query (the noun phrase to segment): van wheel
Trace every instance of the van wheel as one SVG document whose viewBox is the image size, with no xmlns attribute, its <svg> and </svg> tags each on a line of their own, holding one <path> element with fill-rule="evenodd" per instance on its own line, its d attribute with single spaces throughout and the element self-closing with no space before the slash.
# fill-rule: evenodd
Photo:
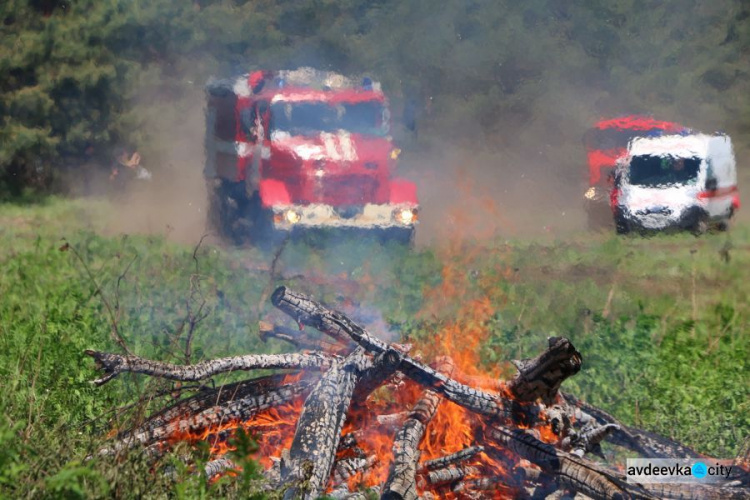
<svg viewBox="0 0 750 500">
<path fill-rule="evenodd" d="M 708 219 L 704 216 L 698 218 L 693 227 L 692 231 L 695 236 L 699 236 L 707 233 L 710 227 Z"/>
</svg>

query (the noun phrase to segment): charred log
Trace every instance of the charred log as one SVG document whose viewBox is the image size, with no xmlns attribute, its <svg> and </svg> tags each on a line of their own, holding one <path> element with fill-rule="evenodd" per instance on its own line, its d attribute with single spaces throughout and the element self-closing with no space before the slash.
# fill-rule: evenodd
<svg viewBox="0 0 750 500">
<path fill-rule="evenodd" d="M 107 353 L 90 350 L 84 352 L 96 360 L 97 368 L 105 372 L 106 376 L 92 381 L 97 386 L 105 384 L 121 373 L 127 372 L 144 374 L 173 380 L 186 381 L 194 381 L 208 378 L 217 374 L 242 370 L 279 369 L 300 369 L 309 368 L 324 369 L 329 367 L 333 361 L 332 356 L 321 353 L 265 355 L 250 355 L 222 358 L 203 362 L 192 365 L 178 365 L 149 360 L 136 356 Z"/>
<path fill-rule="evenodd" d="M 170 406 L 155 413 L 137 427 L 117 435 L 117 439 L 123 440 L 134 434 L 148 432 L 159 427 L 165 426 L 179 418 L 200 413 L 209 408 L 226 405 L 232 401 L 254 396 L 259 396 L 282 385 L 287 375 L 277 374 L 220 386 L 216 388 L 206 388 L 200 392 L 177 402 Z"/>
<path fill-rule="evenodd" d="M 488 452 L 495 453 L 499 451 L 495 446 L 507 449 L 538 466 L 546 473 L 552 475 L 560 486 L 573 489 L 597 500 L 618 499 L 647 499 L 658 498 L 646 490 L 635 485 L 627 483 L 623 475 L 603 467 L 595 463 L 557 449 L 552 445 L 544 443 L 526 431 L 518 429 L 510 429 L 495 425 L 488 427 L 485 436 L 488 445 Z"/>
<path fill-rule="evenodd" d="M 431 471 L 426 475 L 427 482 L 433 486 L 456 482 L 465 478 L 465 477 L 478 474 L 479 470 L 475 467 L 469 466 L 460 466 L 452 465 L 444 468 Z"/>
<path fill-rule="evenodd" d="M 364 370 L 361 377 L 361 381 L 358 385 L 353 398 L 358 401 L 365 401 L 372 392 L 380 387 L 390 378 L 395 374 L 399 366 L 401 359 L 401 351 L 394 348 L 390 348 L 385 351 L 375 356 L 372 365 Z"/>
<path fill-rule="evenodd" d="M 206 408 L 198 413 L 188 415 L 182 418 L 164 423 L 159 419 L 155 425 L 144 425 L 120 438 L 112 447 L 100 450 L 100 455 L 110 455 L 138 445 L 147 445 L 165 440 L 177 436 L 187 436 L 204 431 L 212 427 L 237 421 L 247 420 L 259 412 L 290 401 L 309 389 L 309 382 L 299 382 L 292 384 L 284 385 L 272 390 L 229 401 L 225 404 Z"/>
<path fill-rule="evenodd" d="M 363 349 L 357 349 L 344 360 L 333 365 L 316 385 L 308 396 L 299 419 L 287 461 L 282 459 L 281 470 L 281 482 L 285 485 L 289 485 L 284 498 L 296 498 L 315 499 L 321 495 L 328 481 L 355 386 L 365 364 L 365 354 Z"/>
<path fill-rule="evenodd" d="M 452 454 L 424 462 L 420 467 L 420 471 L 429 471 L 441 469 L 453 465 L 470 459 L 483 452 L 485 447 L 481 446 L 471 446 Z"/>
<path fill-rule="evenodd" d="M 218 458 L 220 459 L 213 460 L 207 463 L 204 467 L 204 471 L 206 478 L 210 480 L 214 478 L 219 475 L 231 470 L 237 470 L 238 468 L 236 464 L 232 461 L 226 458 Z"/>
<path fill-rule="evenodd" d="M 521 401 L 531 402 L 541 398 L 542 402 L 549 405 L 554 402 L 561 384 L 564 380 L 580 371 L 582 359 L 580 354 L 568 339 L 560 337 L 549 337 L 548 342 L 548 348 L 535 358 L 531 359 L 513 361 L 519 372 L 508 384 L 508 388 L 515 397 Z"/>
<path fill-rule="evenodd" d="M 577 409 L 588 417 L 593 419 L 601 425 L 613 424 L 619 427 L 609 435 L 608 441 L 612 443 L 631 450 L 646 458 L 696 458 L 702 456 L 688 447 L 669 439 L 651 432 L 627 426 L 623 424 L 606 412 L 580 400 L 570 394 L 561 392 L 564 399 L 569 405 Z"/>
<path fill-rule="evenodd" d="M 568 451 L 577 456 L 583 457 L 585 453 L 592 453 L 602 458 L 605 458 L 601 449 L 600 442 L 612 433 L 620 429 L 618 425 L 614 424 L 610 424 L 600 425 L 596 424 L 579 431 L 572 431 L 564 438 L 560 444 L 561 449 Z"/>
<path fill-rule="evenodd" d="M 643 485 L 645 489 L 652 493 L 655 497 L 664 499 L 697 500 L 747 500 L 750 496 L 747 488 L 740 488 L 729 486 L 724 486 L 701 484 L 680 484 L 671 483 L 667 484 L 647 484 Z"/>
<path fill-rule="evenodd" d="M 336 461 L 333 471 L 333 481 L 334 487 L 340 486 L 350 478 L 360 472 L 363 472 L 376 463 L 377 457 L 373 455 L 369 457 L 357 456 L 349 457 Z"/>
<path fill-rule="evenodd" d="M 427 425 L 434 415 L 440 402 L 439 396 L 431 391 L 426 391 L 415 405 L 400 431 L 396 435 L 393 446 L 393 461 L 390 468 L 388 477 L 384 486 L 381 498 L 385 500 L 413 500 L 417 498 L 416 477 L 416 471 L 420 453 L 418 447 L 423 436 Z"/>
</svg>

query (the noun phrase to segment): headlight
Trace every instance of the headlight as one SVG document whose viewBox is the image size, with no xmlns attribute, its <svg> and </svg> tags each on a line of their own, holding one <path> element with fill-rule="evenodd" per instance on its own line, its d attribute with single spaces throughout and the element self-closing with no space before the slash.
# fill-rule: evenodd
<svg viewBox="0 0 750 500">
<path fill-rule="evenodd" d="M 291 224 L 295 224 L 299 222 L 301 219 L 301 215 L 297 212 L 291 209 L 286 211 L 284 216 L 287 222 Z"/>
<path fill-rule="evenodd" d="M 592 200 L 596 198 L 596 189 L 595 187 L 591 187 L 585 192 L 584 197 L 587 199 Z"/>
<path fill-rule="evenodd" d="M 417 216 L 417 209 L 399 209 L 394 212 L 394 219 L 402 224 L 407 225 L 412 224 L 416 222 Z"/>
</svg>

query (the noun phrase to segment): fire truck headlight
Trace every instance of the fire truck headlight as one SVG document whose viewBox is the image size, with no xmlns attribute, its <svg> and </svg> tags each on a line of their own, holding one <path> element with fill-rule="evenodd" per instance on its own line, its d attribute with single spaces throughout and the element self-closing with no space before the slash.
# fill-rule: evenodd
<svg viewBox="0 0 750 500">
<path fill-rule="evenodd" d="M 591 187 L 585 192 L 584 197 L 589 200 L 593 200 L 596 196 L 596 189 L 595 187 Z"/>
<path fill-rule="evenodd" d="M 417 211 L 413 209 L 401 209 L 396 211 L 395 216 L 396 220 L 401 223 L 406 225 L 411 224 L 415 222 L 417 217 Z"/>
<path fill-rule="evenodd" d="M 299 222 L 301 220 L 301 216 L 299 213 L 291 209 L 286 211 L 284 216 L 285 216 L 286 221 L 291 224 L 295 224 Z"/>
</svg>

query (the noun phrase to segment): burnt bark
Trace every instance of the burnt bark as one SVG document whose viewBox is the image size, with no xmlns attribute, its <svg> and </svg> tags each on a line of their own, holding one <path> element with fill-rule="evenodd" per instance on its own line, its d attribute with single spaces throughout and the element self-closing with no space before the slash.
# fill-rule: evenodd
<svg viewBox="0 0 750 500">
<path fill-rule="evenodd" d="M 334 487 L 340 486 L 353 476 L 360 472 L 363 472 L 376 463 L 377 457 L 373 455 L 369 457 L 359 456 L 348 457 L 336 461 L 333 470 L 333 483 Z"/>
<path fill-rule="evenodd" d="M 585 418 L 593 419 L 601 425 L 612 424 L 619 426 L 606 438 L 610 443 L 632 450 L 644 458 L 699 458 L 700 454 L 688 447 L 669 439 L 651 432 L 627 426 L 623 424 L 606 412 L 580 400 L 569 394 L 560 392 L 567 404 L 581 412 Z"/>
<path fill-rule="evenodd" d="M 164 426 L 182 417 L 197 414 L 209 408 L 228 404 L 232 401 L 254 396 L 259 396 L 282 385 L 287 375 L 277 374 L 224 385 L 214 388 L 206 388 L 200 392 L 177 402 L 168 407 L 153 414 L 135 428 L 118 434 L 116 438 L 122 440 L 135 433 L 148 432 L 156 428 Z"/>
<path fill-rule="evenodd" d="M 393 446 L 393 459 L 387 480 L 383 488 L 381 499 L 386 500 L 413 500 L 417 498 L 416 477 L 416 472 L 420 454 L 418 447 L 423 436 L 427 425 L 434 415 L 440 402 L 440 398 L 435 392 L 426 391 L 413 408 L 409 416 L 395 438 Z"/>
<path fill-rule="evenodd" d="M 623 475 L 590 461 L 562 451 L 549 444 L 544 443 L 526 431 L 519 429 L 510 429 L 496 425 L 486 427 L 485 437 L 489 453 L 496 453 L 503 448 L 511 451 L 541 468 L 544 472 L 553 476 L 559 486 L 572 489 L 597 500 L 622 499 L 654 499 L 659 497 L 638 486 L 627 483 Z"/>
<path fill-rule="evenodd" d="M 290 499 L 296 498 L 313 499 L 317 498 L 322 494 L 330 476 L 342 430 L 356 384 L 361 372 L 365 367 L 366 361 L 364 349 L 357 349 L 344 360 L 334 363 L 309 394 L 299 418 L 293 441 L 287 459 L 282 460 L 281 471 L 281 482 L 288 487 L 283 498 Z"/>
<path fill-rule="evenodd" d="M 569 451 L 575 455 L 582 457 L 586 453 L 593 453 L 601 458 L 605 458 L 601 449 L 600 443 L 613 432 L 619 430 L 619 426 L 615 424 L 609 424 L 601 425 L 596 424 L 586 427 L 580 431 L 571 430 L 567 436 L 560 442 L 560 448 L 565 451 Z"/>
<path fill-rule="evenodd" d="M 548 348 L 536 357 L 531 359 L 512 361 L 519 371 L 508 384 L 508 390 L 520 401 L 531 402 L 541 398 L 542 402 L 548 405 L 552 404 L 556 398 L 560 385 L 564 380 L 580 371 L 582 359 L 580 354 L 568 339 L 560 337 L 549 337 L 548 342 Z"/>
<path fill-rule="evenodd" d="M 738 488 L 730 486 L 726 486 L 695 484 L 671 484 L 645 484 L 644 487 L 657 498 L 668 499 L 691 500 L 746 500 L 750 497 L 750 493 L 747 488 Z"/>
<path fill-rule="evenodd" d="M 444 468 L 431 471 L 426 475 L 427 482 L 433 486 L 456 482 L 468 476 L 478 474 L 479 470 L 477 468 L 470 466 L 463 466 L 451 465 Z"/>
<path fill-rule="evenodd" d="M 242 398 L 232 400 L 222 405 L 208 407 L 197 413 L 189 414 L 182 418 L 164 423 L 160 417 L 157 424 L 142 426 L 136 430 L 127 434 L 116 441 L 111 447 L 100 450 L 99 455 L 111 455 L 138 445 L 146 445 L 182 436 L 186 437 L 193 433 L 200 433 L 212 427 L 236 421 L 246 421 L 259 412 L 290 401 L 310 388 L 308 382 L 299 382 L 282 386 L 257 394 L 251 394 Z"/>
<path fill-rule="evenodd" d="M 235 470 L 239 467 L 232 461 L 226 458 L 218 458 L 220 459 L 213 460 L 205 464 L 204 471 L 206 478 L 210 480 L 219 475 L 227 471 L 231 470 Z"/>
<path fill-rule="evenodd" d="M 324 369 L 330 366 L 333 360 L 332 356 L 321 353 L 262 355 L 250 355 L 222 358 L 203 362 L 192 365 L 179 365 L 149 360 L 136 356 L 107 353 L 90 350 L 84 352 L 96 360 L 97 368 L 105 372 L 106 376 L 92 381 L 97 386 L 105 384 L 121 373 L 127 372 L 144 374 L 173 380 L 186 381 L 193 381 L 205 379 L 221 373 L 244 370 L 269 369 L 301 369 L 308 368 Z"/>
<path fill-rule="evenodd" d="M 390 348 L 389 349 L 375 356 L 372 364 L 364 369 L 361 375 L 360 381 L 357 385 L 353 398 L 355 401 L 364 402 L 372 392 L 380 387 L 390 378 L 395 374 L 399 365 L 401 358 L 400 351 Z"/>
<path fill-rule="evenodd" d="M 428 471 L 441 469 L 470 459 L 474 457 L 485 450 L 483 446 L 471 446 L 457 452 L 438 458 L 424 462 L 420 467 L 420 471 Z"/>
</svg>

